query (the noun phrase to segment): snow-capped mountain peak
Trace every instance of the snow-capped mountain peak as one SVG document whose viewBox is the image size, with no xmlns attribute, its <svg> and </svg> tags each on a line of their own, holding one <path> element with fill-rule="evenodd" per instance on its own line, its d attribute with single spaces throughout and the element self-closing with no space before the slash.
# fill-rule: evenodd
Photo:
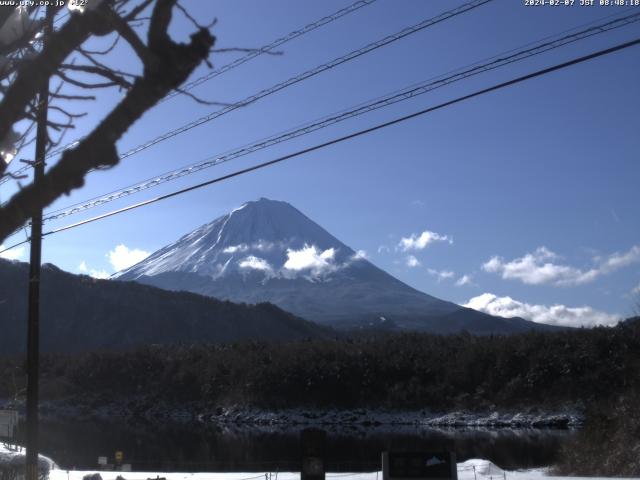
<svg viewBox="0 0 640 480">
<path fill-rule="evenodd" d="M 494 332 L 523 331 L 536 325 L 521 319 L 500 319 L 441 300 L 414 289 L 375 266 L 360 252 L 355 252 L 288 203 L 261 198 L 244 204 L 159 250 L 119 275 L 120 280 L 134 280 L 170 290 L 185 290 L 231 301 L 249 303 L 270 302 L 301 317 L 340 328 L 356 328 L 413 329 L 444 332 L 458 331 L 463 328 L 475 332 Z"/>
<path fill-rule="evenodd" d="M 256 201 L 248 202 L 209 223 L 202 226 L 160 250 L 138 264 L 122 272 L 118 276 L 135 279 L 144 276 L 152 276 L 167 272 L 188 272 L 217 279 L 229 273 L 259 274 L 266 278 L 295 278 L 299 276 L 311 281 L 324 278 L 360 259 L 358 255 L 288 203 L 262 198 Z"/>
</svg>

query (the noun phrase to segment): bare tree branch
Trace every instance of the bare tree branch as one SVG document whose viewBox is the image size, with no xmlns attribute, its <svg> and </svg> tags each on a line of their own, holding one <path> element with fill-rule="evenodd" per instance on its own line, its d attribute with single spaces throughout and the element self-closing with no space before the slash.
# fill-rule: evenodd
<svg viewBox="0 0 640 480">
<path fill-rule="evenodd" d="M 80 48 L 77 50 L 84 54 L 91 55 L 106 55 L 112 52 L 118 44 L 121 37 L 117 35 L 112 43 L 112 44 L 103 50 L 88 50 L 84 48 Z"/>
<path fill-rule="evenodd" d="M 93 89 L 108 88 L 116 86 L 123 86 L 118 82 L 113 81 L 98 83 L 90 83 L 78 80 L 71 77 L 67 75 L 61 71 L 56 71 L 55 75 L 59 77 L 68 83 L 85 89 Z M 123 88 L 129 88 L 128 84 L 127 86 Z"/>
<path fill-rule="evenodd" d="M 177 1 L 176 6 L 185 17 L 187 19 L 198 29 L 210 29 L 218 20 L 214 18 L 208 25 L 201 24 Z"/>
<path fill-rule="evenodd" d="M 212 106 L 217 106 L 228 107 L 234 105 L 234 104 L 222 102 L 205 100 L 179 87 L 174 90 L 178 93 L 186 96 L 198 103 L 203 105 Z"/>
<path fill-rule="evenodd" d="M 21 36 L 9 44 L 0 46 L 0 55 L 6 55 L 29 46 L 29 43 L 32 39 L 34 34 L 42 28 L 43 24 L 41 21 L 33 20 L 25 30 Z M 4 25 L 11 15 L 15 14 L 16 8 L 5 8 L 0 8 L 0 27 Z M 28 8 L 29 15 L 30 14 L 39 7 L 35 4 L 30 6 Z M 56 7 L 52 7 L 54 10 L 54 15 L 62 6 L 58 6 Z"/>
<path fill-rule="evenodd" d="M 134 123 L 169 92 L 179 87 L 208 56 L 215 40 L 208 30 L 202 29 L 191 35 L 190 44 L 180 44 L 172 41 L 167 32 L 175 0 L 156 0 L 148 33 L 148 47 L 155 60 L 152 64 L 145 64 L 143 76 L 135 80 L 132 87 L 118 105 L 103 119 L 99 125 L 74 148 L 64 152 L 61 158 L 45 175 L 38 187 L 31 184 L 16 193 L 0 211 L 0 242 L 23 224 L 35 211 L 49 205 L 60 196 L 82 186 L 88 172 L 94 169 L 113 167 L 120 162 L 115 144 Z M 46 62 L 50 74 L 55 73 L 51 63 L 58 65 L 65 59 L 56 53 L 53 62 Z"/>
<path fill-rule="evenodd" d="M 138 14 L 145 10 L 152 2 L 154 0 L 144 0 L 141 4 L 136 7 L 130 12 L 123 17 L 125 21 L 127 21 L 132 20 L 136 18 Z"/>
<path fill-rule="evenodd" d="M 150 64 L 155 61 L 153 57 L 149 52 L 148 48 L 131 27 L 128 23 L 115 13 L 109 17 L 109 19 L 112 25 L 119 35 L 127 41 L 134 51 L 142 61 L 144 65 Z"/>
<path fill-rule="evenodd" d="M 49 108 L 51 110 L 57 111 L 69 118 L 72 119 L 81 118 L 87 115 L 87 112 L 79 113 L 72 113 L 60 107 L 54 105 L 50 105 Z"/>
<path fill-rule="evenodd" d="M 89 74 L 101 76 L 109 80 L 114 84 L 120 85 L 123 88 L 127 89 L 131 87 L 132 83 L 124 78 L 124 76 L 129 76 L 134 78 L 137 76 L 122 72 L 117 72 L 114 70 L 102 67 L 85 65 L 63 64 L 59 67 L 63 70 L 69 70 L 87 73 Z"/>
<path fill-rule="evenodd" d="M 72 100 L 95 100 L 96 98 L 95 96 L 91 95 L 71 95 L 56 93 L 52 93 L 51 92 L 50 97 L 55 99 Z"/>
<path fill-rule="evenodd" d="M 138 77 L 138 76 L 109 66 L 95 58 L 96 54 L 92 54 L 88 53 L 81 48 L 79 48 L 77 52 L 81 55 L 96 67 L 124 77 L 128 77 L 134 79 Z M 73 66 L 75 64 L 72 62 Z M 119 36 L 116 38 L 120 38 Z"/>
<path fill-rule="evenodd" d="M 81 15 L 75 15 L 59 30 L 50 36 L 44 49 L 37 57 L 30 61 L 21 63 L 15 79 L 7 90 L 0 105 L 0 139 L 4 138 L 10 132 L 12 127 L 21 117 L 28 104 L 36 95 L 41 85 L 56 72 L 62 62 L 96 30 L 103 30 L 104 26 L 101 20 L 110 7 L 112 2 L 107 1 L 94 11 L 88 11 Z M 6 168 L 4 162 L 0 162 L 0 173 Z"/>
</svg>

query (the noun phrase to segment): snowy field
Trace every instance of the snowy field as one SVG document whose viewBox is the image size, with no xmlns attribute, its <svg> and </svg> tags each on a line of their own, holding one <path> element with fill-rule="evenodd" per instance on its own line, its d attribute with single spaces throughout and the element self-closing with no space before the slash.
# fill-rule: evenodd
<svg viewBox="0 0 640 480">
<path fill-rule="evenodd" d="M 297 472 L 237 472 L 170 473 L 160 472 L 135 472 L 99 471 L 103 480 L 115 480 L 120 475 L 126 480 L 154 480 L 159 477 L 169 480 L 299 480 L 301 475 Z M 607 477 L 556 477 L 547 475 L 547 468 L 513 471 L 504 471 L 488 460 L 472 459 L 458 464 L 458 480 L 497 480 L 504 479 L 523 480 L 527 479 L 536 480 L 557 480 L 561 479 L 570 480 L 602 480 Z M 40 455 L 40 464 L 50 467 L 50 480 L 83 480 L 84 475 L 96 473 L 96 471 L 64 470 L 58 468 L 52 459 Z M 327 480 L 382 480 L 382 473 L 378 471 L 361 473 L 326 473 Z M 0 443 L 0 464 L 14 464 L 19 461 L 24 461 L 24 450 L 9 451 Z"/>
<path fill-rule="evenodd" d="M 300 474 L 296 472 L 267 472 L 262 473 L 250 472 L 177 473 L 147 472 L 99 472 L 104 480 L 115 480 L 118 475 L 122 475 L 127 480 L 153 480 L 159 477 L 171 480 L 300 480 Z M 546 475 L 546 469 L 537 469 L 518 471 L 504 471 L 488 460 L 472 459 L 458 464 L 458 480 L 495 480 L 506 479 L 521 480 L 530 479 L 535 480 L 539 479 L 550 480 L 601 480 L 606 477 L 555 477 Z M 326 473 L 327 480 L 382 480 L 382 473 L 378 471 L 366 473 Z M 69 471 L 54 469 L 50 475 L 50 480 L 82 480 L 83 476 L 94 471 Z"/>
</svg>

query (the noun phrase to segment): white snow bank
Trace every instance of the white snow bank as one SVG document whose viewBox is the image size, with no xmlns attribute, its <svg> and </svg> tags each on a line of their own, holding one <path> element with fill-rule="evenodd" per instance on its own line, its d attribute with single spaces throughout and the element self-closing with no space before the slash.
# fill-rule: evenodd
<svg viewBox="0 0 640 480">
<path fill-rule="evenodd" d="M 4 444 L 0 443 L 0 468 L 5 467 L 17 467 L 25 465 L 25 450 L 23 447 L 7 448 Z M 49 471 L 58 467 L 53 460 L 40 454 L 39 456 L 39 466 L 41 471 Z"/>
<path fill-rule="evenodd" d="M 605 477 L 559 477 L 547 476 L 546 468 L 515 471 L 504 471 L 488 460 L 474 459 L 458 464 L 458 480 L 499 480 L 503 479 L 524 480 L 610 480 Z M 99 472 L 103 480 L 115 480 L 119 475 L 128 480 L 154 480 L 159 477 L 169 480 L 260 480 L 264 479 L 269 480 L 268 472 L 225 472 L 191 473 L 137 472 L 109 472 Z M 335 473 L 327 473 L 326 480 L 382 480 L 382 472 L 350 473 L 345 472 Z M 52 470 L 50 474 L 50 480 L 82 480 L 85 474 L 96 473 L 95 471 L 76 471 Z M 300 480 L 300 474 L 296 472 L 279 472 L 276 478 L 276 472 L 271 472 L 270 480 Z"/>
<path fill-rule="evenodd" d="M 482 459 L 470 459 L 457 465 L 459 478 L 467 478 L 471 473 L 470 478 L 474 478 L 474 472 L 477 477 L 499 477 L 504 478 L 505 472 L 490 461 Z"/>
</svg>

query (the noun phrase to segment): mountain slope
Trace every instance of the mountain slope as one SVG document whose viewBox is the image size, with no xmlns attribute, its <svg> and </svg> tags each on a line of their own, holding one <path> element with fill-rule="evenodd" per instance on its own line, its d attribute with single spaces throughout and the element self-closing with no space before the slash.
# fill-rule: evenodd
<svg viewBox="0 0 640 480">
<path fill-rule="evenodd" d="M 175 242 L 157 251 L 143 261 L 119 274 L 120 280 L 133 280 L 171 290 L 183 290 L 238 302 L 254 303 L 267 301 L 304 318 L 342 329 L 374 326 L 378 328 L 423 330 L 442 333 L 466 329 L 475 333 L 513 332 L 546 327 L 523 320 L 494 317 L 441 300 L 414 289 L 380 269 L 287 203 L 263 198 L 246 204 L 184 236 Z"/>
<path fill-rule="evenodd" d="M 256 306 L 238 305 L 186 292 L 171 292 L 132 282 L 117 282 L 70 274 L 46 263 L 43 267 L 41 290 L 41 347 L 43 351 L 77 351 L 103 349 L 120 349 L 142 344 L 155 344 L 227 342 L 245 339 L 289 339 L 320 338 L 330 336 L 327 330 L 290 314 L 273 305 L 264 303 Z M 28 264 L 0 260 L 0 354 L 22 352 L 26 344 L 26 320 Z"/>
</svg>

